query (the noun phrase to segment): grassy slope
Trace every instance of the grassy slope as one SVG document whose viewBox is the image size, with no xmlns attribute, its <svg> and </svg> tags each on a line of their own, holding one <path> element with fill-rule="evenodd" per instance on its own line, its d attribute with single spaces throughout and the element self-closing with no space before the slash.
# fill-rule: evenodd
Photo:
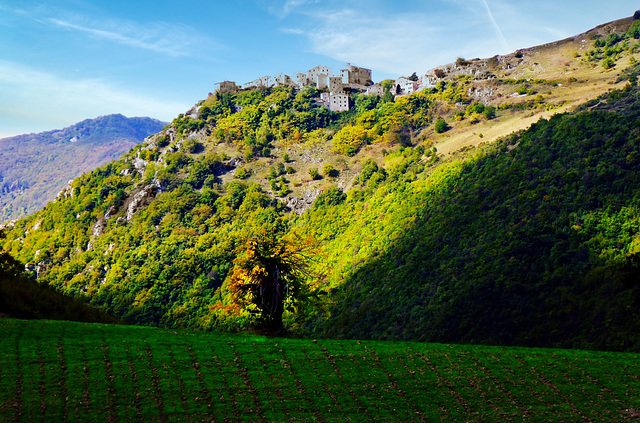
<svg viewBox="0 0 640 423">
<path fill-rule="evenodd" d="M 249 421 L 253 422 L 438 421 L 506 422 L 511 421 L 578 421 L 611 422 L 634 421 L 640 413 L 640 365 L 635 354 L 391 342 L 321 341 L 167 331 L 151 328 L 45 321 L 0 320 L 0 421 Z"/>
</svg>

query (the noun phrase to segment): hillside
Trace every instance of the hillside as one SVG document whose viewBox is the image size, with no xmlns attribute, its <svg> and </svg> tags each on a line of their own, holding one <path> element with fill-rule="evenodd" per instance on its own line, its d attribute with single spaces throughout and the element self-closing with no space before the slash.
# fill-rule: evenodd
<svg viewBox="0 0 640 423">
<path fill-rule="evenodd" d="M 68 181 L 120 157 L 131 148 L 141 142 L 148 136 L 158 132 L 167 124 L 154 119 L 137 117 L 129 118 L 122 115 L 109 115 L 83 121 L 64 129 L 0 139 L 0 222 L 18 219 L 39 210 L 55 198 L 56 194 L 66 186 Z"/>
<path fill-rule="evenodd" d="M 395 342 L 308 340 L 161 330 L 153 328 L 43 321 L 0 320 L 0 421 L 116 421 L 335 422 L 365 421 L 440 422 L 586 421 L 603 423 L 637 421 L 640 408 L 639 365 L 636 354 Z"/>
<path fill-rule="evenodd" d="M 44 210 L 8 226 L 5 246 L 38 281 L 90 303 L 115 316 L 139 324 L 206 329 L 246 329 L 254 322 L 251 314 L 233 305 L 228 275 L 246 239 L 268 233 L 317 239 L 320 246 L 313 266 L 316 301 L 287 309 L 286 324 L 296 334 L 318 337 L 412 340 L 625 350 L 640 351 L 637 272 L 639 195 L 637 121 L 640 117 L 637 78 L 640 68 L 640 21 L 627 18 L 562 42 L 480 61 L 460 59 L 440 73 L 432 87 L 407 96 L 350 93 L 351 110 L 341 113 L 332 112 L 315 101 L 321 94 L 313 85 L 300 90 L 284 87 L 213 94 L 121 158 L 75 180 Z M 468 71 L 473 65 L 489 72 Z"/>
</svg>

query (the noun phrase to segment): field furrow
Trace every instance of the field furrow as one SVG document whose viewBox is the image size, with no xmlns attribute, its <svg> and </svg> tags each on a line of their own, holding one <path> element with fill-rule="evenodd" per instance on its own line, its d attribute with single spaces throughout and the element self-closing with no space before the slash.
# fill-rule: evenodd
<svg viewBox="0 0 640 423">
<path fill-rule="evenodd" d="M 73 323 L 6 320 L 0 323 L 0 422 L 98 421 L 105 422 L 322 422 L 400 421 L 405 422 L 550 422 L 628 422 L 640 420 L 640 363 L 637 354 L 390 342 L 308 340 L 225 334 L 180 332 L 129 326 L 90 325 Z"/>
</svg>

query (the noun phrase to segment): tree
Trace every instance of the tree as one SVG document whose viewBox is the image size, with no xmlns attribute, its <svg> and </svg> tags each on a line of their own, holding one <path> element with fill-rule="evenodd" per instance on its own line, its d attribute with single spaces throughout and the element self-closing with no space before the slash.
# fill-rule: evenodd
<svg viewBox="0 0 640 423">
<path fill-rule="evenodd" d="M 448 130 L 449 128 L 448 124 L 447 123 L 442 117 L 438 118 L 435 124 L 435 128 L 434 128 L 437 133 L 442 133 Z"/>
<path fill-rule="evenodd" d="M 272 334 L 279 334 L 285 331 L 282 318 L 285 308 L 295 308 L 297 304 L 310 297 L 310 289 L 306 281 L 311 277 L 310 266 L 317 246 L 313 240 L 288 236 L 263 230 L 259 236 L 247 239 L 237 251 L 240 255 L 233 261 L 234 266 L 230 272 L 229 287 L 234 302 L 251 312 L 259 315 L 258 324 Z"/>
</svg>

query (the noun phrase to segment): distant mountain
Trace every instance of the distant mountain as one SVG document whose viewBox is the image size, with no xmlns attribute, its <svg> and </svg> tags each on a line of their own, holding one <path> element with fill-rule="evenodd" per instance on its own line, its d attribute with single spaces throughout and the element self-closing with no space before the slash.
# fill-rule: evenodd
<svg viewBox="0 0 640 423">
<path fill-rule="evenodd" d="M 65 187 L 68 181 L 117 158 L 147 137 L 160 131 L 167 123 L 145 117 L 128 118 L 120 114 L 115 114 L 86 120 L 64 129 L 0 139 L 0 222 L 21 218 L 40 209 L 55 197 L 57 193 Z"/>
</svg>

